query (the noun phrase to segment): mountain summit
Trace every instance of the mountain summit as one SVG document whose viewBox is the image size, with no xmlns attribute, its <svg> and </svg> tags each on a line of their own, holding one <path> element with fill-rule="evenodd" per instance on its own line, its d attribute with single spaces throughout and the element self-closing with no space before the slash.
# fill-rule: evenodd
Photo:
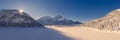
<svg viewBox="0 0 120 40">
<path fill-rule="evenodd" d="M 84 26 L 96 28 L 103 30 L 103 29 L 106 30 L 120 30 L 120 9 L 115 9 L 117 10 L 114 10 L 106 15 L 102 18 L 91 21 L 85 24 L 82 25 Z"/>
<path fill-rule="evenodd" d="M 68 19 L 65 18 L 59 15 L 52 17 L 48 16 L 40 17 L 42 18 L 38 19 L 38 22 L 44 25 L 73 25 L 82 24 L 82 22 L 75 21 Z"/>
<path fill-rule="evenodd" d="M 36 27 L 42 26 L 44 25 L 42 25 L 38 22 L 35 20 L 30 16 L 26 13 L 24 12 L 19 11 L 21 10 L 14 10 L 2 9 L 4 10 L 0 10 L 0 26 L 3 27 L 17 27 L 15 26 L 24 27 L 31 27 L 38 26 Z"/>
</svg>

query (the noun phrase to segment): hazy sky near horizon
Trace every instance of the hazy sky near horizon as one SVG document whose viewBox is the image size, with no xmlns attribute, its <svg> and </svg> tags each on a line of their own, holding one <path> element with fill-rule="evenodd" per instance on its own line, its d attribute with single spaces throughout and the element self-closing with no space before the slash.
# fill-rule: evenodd
<svg viewBox="0 0 120 40">
<path fill-rule="evenodd" d="M 53 16 L 60 15 L 66 18 L 78 21 L 82 21 L 91 20 L 97 18 L 99 18 L 105 15 L 111 11 L 115 9 L 116 9 L 120 8 L 120 0 L 0 0 L 0 9 L 21 9 L 23 10 L 34 18 L 36 19 L 43 16 Z"/>
</svg>

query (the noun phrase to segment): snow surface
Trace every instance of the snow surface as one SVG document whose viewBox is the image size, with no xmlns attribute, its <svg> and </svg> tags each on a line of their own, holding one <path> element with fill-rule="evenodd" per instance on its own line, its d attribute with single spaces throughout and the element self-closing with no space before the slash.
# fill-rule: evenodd
<svg viewBox="0 0 120 40">
<path fill-rule="evenodd" d="M 120 9 L 115 9 L 118 11 L 120 11 Z"/>
<path fill-rule="evenodd" d="M 47 26 L 47 28 L 36 28 L 38 27 L 34 28 L 17 28 L 19 27 L 13 28 L 8 28 L 0 27 L 0 40 L 120 40 L 119 36 L 120 38 L 120 32 L 118 31 L 110 31 L 100 30 L 92 28 L 84 27 L 76 26 L 72 27 L 72 26 L 67 27 L 69 26 L 65 27 L 67 26 L 61 27 L 51 26 Z"/>
<path fill-rule="evenodd" d="M 52 27 L 48 27 L 58 31 L 64 35 L 69 37 L 73 39 L 74 40 L 120 40 L 120 32 L 119 31 L 115 31 L 103 30 L 99 30 L 94 28 L 84 27 L 77 26 L 75 27 L 76 26 L 72 27 L 58 27 L 50 26 Z"/>
<path fill-rule="evenodd" d="M 43 28 L 37 27 L 39 28 L 35 27 L 37 28 L 18 28 L 20 27 L 12 28 L 8 28 L 0 27 L 0 40 L 72 40 L 72 39 L 68 37 L 63 35 L 57 31 L 52 29 L 47 28 Z"/>
</svg>

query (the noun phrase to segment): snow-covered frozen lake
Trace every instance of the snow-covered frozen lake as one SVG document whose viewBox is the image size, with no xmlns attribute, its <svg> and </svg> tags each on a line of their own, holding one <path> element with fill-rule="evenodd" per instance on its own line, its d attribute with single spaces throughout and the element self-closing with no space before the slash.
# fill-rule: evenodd
<svg viewBox="0 0 120 40">
<path fill-rule="evenodd" d="M 0 40 L 72 40 L 72 39 L 61 34 L 59 32 L 52 29 L 46 28 L 38 28 L 40 27 L 36 28 L 6 28 L 0 27 Z"/>
</svg>

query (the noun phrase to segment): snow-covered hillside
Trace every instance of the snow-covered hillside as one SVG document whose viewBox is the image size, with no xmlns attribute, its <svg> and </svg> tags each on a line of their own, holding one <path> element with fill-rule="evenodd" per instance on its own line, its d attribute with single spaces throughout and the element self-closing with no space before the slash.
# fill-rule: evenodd
<svg viewBox="0 0 120 40">
<path fill-rule="evenodd" d="M 82 25 L 83 26 L 91 27 L 96 28 L 103 30 L 103 29 L 106 30 L 120 30 L 120 9 L 115 9 L 117 10 L 114 10 L 111 12 L 107 14 L 107 15 L 102 18 L 94 20 Z"/>
<path fill-rule="evenodd" d="M 18 10 L 4 9 L 2 10 L 0 10 L 0 26 L 6 27 L 7 26 L 13 26 L 11 27 L 22 26 L 22 27 L 27 26 L 29 27 L 32 26 L 30 27 L 35 26 L 44 26 L 42 25 L 38 22 L 35 20 L 30 16 L 26 13 L 25 12 L 21 12 Z"/>
</svg>

